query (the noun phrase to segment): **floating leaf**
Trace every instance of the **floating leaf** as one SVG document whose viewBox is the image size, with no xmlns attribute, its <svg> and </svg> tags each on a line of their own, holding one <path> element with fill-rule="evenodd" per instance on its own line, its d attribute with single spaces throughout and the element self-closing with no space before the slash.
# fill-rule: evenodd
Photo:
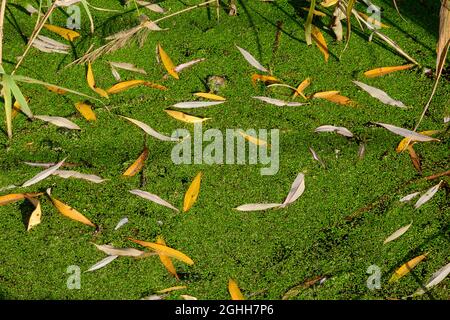
<svg viewBox="0 0 450 320">
<path fill-rule="evenodd" d="M 389 282 L 390 283 L 397 281 L 401 278 L 406 275 L 419 263 L 424 259 L 426 258 L 427 254 L 427 253 L 416 257 L 404 264 L 396 270 L 390 279 Z"/>
<path fill-rule="evenodd" d="M 66 158 L 63 159 L 63 160 L 59 162 L 55 165 L 43 171 L 36 175 L 32 178 L 24 183 L 22 186 L 23 187 L 28 187 L 37 183 L 45 179 L 51 175 L 61 167 L 64 162 Z"/>
<path fill-rule="evenodd" d="M 127 81 L 120 82 L 105 91 L 109 94 L 115 94 L 129 89 L 140 85 L 144 85 L 148 87 L 155 88 L 161 90 L 166 90 L 168 89 L 164 86 L 150 82 L 143 80 L 131 80 Z"/>
<path fill-rule="evenodd" d="M 178 120 L 188 123 L 197 123 L 205 121 L 210 119 L 212 118 L 202 118 L 190 115 L 187 114 L 180 111 L 172 110 L 164 110 L 166 113 L 175 119 Z"/>
<path fill-rule="evenodd" d="M 316 128 L 314 132 L 335 132 L 346 137 L 353 137 L 353 135 L 347 128 L 343 127 L 338 127 L 330 125 L 324 125 L 317 128 Z"/>
<path fill-rule="evenodd" d="M 119 221 L 114 229 L 115 230 L 117 230 L 130 221 L 127 219 L 129 218 L 125 217 L 123 218 Z"/>
<path fill-rule="evenodd" d="M 137 174 L 143 167 L 147 158 L 148 158 L 149 151 L 148 148 L 145 147 L 143 151 L 136 161 L 123 173 L 123 176 L 133 176 Z"/>
<path fill-rule="evenodd" d="M 406 196 L 403 197 L 398 201 L 403 202 L 407 202 L 411 200 L 420 194 L 420 192 L 416 192 L 412 193 Z"/>
<path fill-rule="evenodd" d="M 300 172 L 292 184 L 289 192 L 283 203 L 279 208 L 283 208 L 297 200 L 303 193 L 305 189 L 305 185 L 304 174 Z"/>
<path fill-rule="evenodd" d="M 383 244 L 385 244 L 394 240 L 395 240 L 401 236 L 408 231 L 409 228 L 411 227 L 412 223 L 409 224 L 400 228 L 393 233 L 387 238 L 384 240 Z"/>
<path fill-rule="evenodd" d="M 210 101 L 212 102 L 206 101 L 191 101 L 189 102 L 182 102 L 174 104 L 173 107 L 178 108 L 184 109 L 195 108 L 199 108 L 212 106 L 221 104 L 225 102 L 226 101 Z"/>
<path fill-rule="evenodd" d="M 27 231 L 28 231 L 35 226 L 41 223 L 41 219 L 42 213 L 41 208 L 41 204 L 39 200 L 31 197 L 26 198 L 33 204 L 35 208 L 32 213 L 30 217 L 28 222 Z"/>
<path fill-rule="evenodd" d="M 48 29 L 50 31 L 55 33 L 59 35 L 67 40 L 71 41 L 71 42 L 80 36 L 80 35 L 78 32 L 68 29 L 49 24 L 44 24 L 44 28 Z"/>
<path fill-rule="evenodd" d="M 300 106 L 305 105 L 305 103 L 293 102 L 288 102 L 281 100 L 268 97 L 260 96 L 253 96 L 252 98 L 260 100 L 269 104 L 275 105 L 278 106 Z"/>
<path fill-rule="evenodd" d="M 179 209 L 178 209 L 166 201 L 162 199 L 158 196 L 145 191 L 135 189 L 128 192 L 138 196 L 156 203 L 174 210 L 174 211 L 179 212 Z"/>
<path fill-rule="evenodd" d="M 146 133 L 151 136 L 159 140 L 166 141 L 178 142 L 180 139 L 166 136 L 156 131 L 146 124 L 140 121 L 130 118 L 122 116 L 119 116 L 125 119 L 126 119 L 140 128 Z"/>
<path fill-rule="evenodd" d="M 422 195 L 415 204 L 414 207 L 417 209 L 424 204 L 430 200 L 435 194 L 439 189 L 443 181 L 442 179 L 438 184 L 432 187 L 425 192 L 426 193 Z"/>
<path fill-rule="evenodd" d="M 93 243 L 96 247 L 99 250 L 109 255 L 123 256 L 134 257 L 138 257 L 145 253 L 143 252 L 145 251 L 138 250 L 134 248 L 117 248 L 113 246 L 109 245 L 98 245 L 94 243 Z"/>
<path fill-rule="evenodd" d="M 66 170 L 57 170 L 52 174 L 58 176 L 65 179 L 69 178 L 73 178 L 80 179 L 88 181 L 95 183 L 101 183 L 105 181 L 107 181 L 96 175 L 90 174 L 84 174 L 76 171 Z"/>
<path fill-rule="evenodd" d="M 186 255 L 183 253 L 179 251 L 161 244 L 143 241 L 130 238 L 128 238 L 129 240 L 134 242 L 138 244 L 149 248 L 155 251 L 156 253 L 165 255 L 174 258 L 183 262 L 184 262 L 189 265 L 193 265 L 194 261 Z"/>
<path fill-rule="evenodd" d="M 96 85 L 94 76 L 92 68 L 90 61 L 88 64 L 87 71 L 87 77 L 86 75 L 88 85 L 90 88 L 101 96 L 105 98 L 108 98 L 108 93 L 104 90 L 100 88 L 97 88 Z"/>
<path fill-rule="evenodd" d="M 247 51 L 243 49 L 236 45 L 237 48 L 243 56 L 248 63 L 257 69 L 264 72 L 268 72 L 268 70 L 264 67 Z"/>
<path fill-rule="evenodd" d="M 92 110 L 92 106 L 86 103 L 81 102 L 77 102 L 76 104 L 75 102 L 75 107 L 80 113 L 87 121 L 96 121 L 96 116 L 94 112 Z"/>
<path fill-rule="evenodd" d="M 170 58 L 167 54 L 163 49 L 159 43 L 158 46 L 158 52 L 162 62 L 165 68 L 171 76 L 175 78 L 175 79 L 179 79 L 179 77 L 178 73 L 174 70 L 175 68 L 175 66 Z"/>
<path fill-rule="evenodd" d="M 228 285 L 228 289 L 232 300 L 245 300 L 245 299 L 239 288 L 237 284 L 233 279 L 229 279 Z"/>
<path fill-rule="evenodd" d="M 312 37 L 317 46 L 324 56 L 325 60 L 325 62 L 328 62 L 329 56 L 328 48 L 327 45 L 326 41 L 324 37 L 320 31 L 316 26 L 312 25 L 311 33 Z"/>
<path fill-rule="evenodd" d="M 196 59 L 188 62 L 186 63 L 181 64 L 175 67 L 174 70 L 175 72 L 179 73 L 185 69 L 186 69 L 193 66 L 194 65 L 207 59 L 203 58 L 199 58 L 201 59 Z"/>
<path fill-rule="evenodd" d="M 436 139 L 423 134 L 422 134 L 392 125 L 388 124 L 375 122 L 377 124 L 398 135 L 409 138 L 413 141 L 441 141 L 438 139 Z"/>
<path fill-rule="evenodd" d="M 377 77 L 385 75 L 393 72 L 410 69 L 416 65 L 413 64 L 410 64 L 406 65 L 398 66 L 382 67 L 374 69 L 364 72 L 364 75 L 369 78 Z"/>
<path fill-rule="evenodd" d="M 34 118 L 47 122 L 48 122 L 59 127 L 65 128 L 73 130 L 81 130 L 81 129 L 78 125 L 67 119 L 62 117 L 55 116 L 39 115 L 35 115 Z"/>
<path fill-rule="evenodd" d="M 170 257 L 167 256 L 163 254 L 160 254 L 159 257 L 161 262 L 169 273 L 173 275 L 176 279 L 179 279 L 178 275 L 174 266 L 170 258 Z M 158 236 L 157 239 L 156 243 L 161 245 L 166 246 L 166 244 L 164 240 L 161 236 Z"/>
<path fill-rule="evenodd" d="M 82 223 L 93 227 L 98 227 L 94 224 L 88 219 L 83 215 L 73 208 L 65 204 L 59 200 L 55 198 L 51 197 L 50 190 L 46 190 L 49 198 L 58 211 L 63 215 L 71 219 Z"/>
<path fill-rule="evenodd" d="M 87 271 L 87 272 L 91 272 L 99 269 L 104 267 L 119 257 L 116 255 L 112 255 L 103 259 L 89 268 Z"/>
<path fill-rule="evenodd" d="M 201 173 L 203 172 L 199 172 L 193 180 L 190 185 L 187 191 L 186 192 L 184 199 L 183 208 L 183 212 L 187 212 L 193 205 L 196 201 L 198 197 L 200 190 L 201 179 L 203 174 Z"/>
<path fill-rule="evenodd" d="M 221 101 L 225 101 L 226 100 L 225 98 L 215 94 L 210 93 L 198 92 L 193 95 L 196 96 L 211 100 Z"/>
<path fill-rule="evenodd" d="M 402 108 L 406 108 L 406 106 L 400 101 L 392 98 L 385 92 L 375 87 L 373 87 L 358 81 L 353 81 L 354 85 L 355 84 L 371 95 L 373 97 L 386 104 Z"/>
</svg>

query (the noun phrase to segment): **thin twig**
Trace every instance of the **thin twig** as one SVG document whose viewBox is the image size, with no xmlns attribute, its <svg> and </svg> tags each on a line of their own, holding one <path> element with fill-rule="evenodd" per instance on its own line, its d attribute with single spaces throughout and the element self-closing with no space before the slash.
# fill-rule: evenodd
<svg viewBox="0 0 450 320">
<path fill-rule="evenodd" d="M 435 174 L 425 177 L 426 180 L 431 180 L 444 176 L 449 176 L 450 174 L 450 170 L 447 171 Z"/>
</svg>

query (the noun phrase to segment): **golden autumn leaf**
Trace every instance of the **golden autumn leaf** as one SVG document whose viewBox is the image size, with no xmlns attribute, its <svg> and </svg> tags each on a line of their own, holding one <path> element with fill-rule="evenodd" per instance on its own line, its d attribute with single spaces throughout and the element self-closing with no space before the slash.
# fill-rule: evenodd
<svg viewBox="0 0 450 320">
<path fill-rule="evenodd" d="M 187 212 L 193 205 L 196 201 L 198 197 L 199 194 L 202 175 L 202 172 L 199 172 L 193 180 L 188 189 L 185 195 L 184 199 L 183 208 L 183 212 Z"/>
<path fill-rule="evenodd" d="M 230 294 L 232 300 L 245 300 L 245 299 L 239 288 L 237 284 L 233 279 L 229 279 L 228 286 L 228 290 Z"/>
<path fill-rule="evenodd" d="M 174 258 L 183 262 L 189 265 L 193 265 L 194 261 L 189 257 L 183 253 L 179 251 L 161 244 L 144 241 L 139 240 L 131 238 L 128 238 L 128 240 L 132 241 L 142 246 L 144 246 L 153 250 L 157 252 L 156 253 L 168 256 Z"/>
<path fill-rule="evenodd" d="M 80 37 L 80 35 L 78 32 L 68 29 L 64 28 L 49 24 L 44 24 L 44 28 L 48 29 L 50 31 L 55 33 L 59 35 L 67 40 L 72 41 L 78 37 Z"/>
<path fill-rule="evenodd" d="M 143 80 L 130 80 L 126 81 L 120 82 L 114 85 L 110 88 L 105 91 L 109 94 L 113 94 L 121 92 L 140 85 L 144 85 L 150 87 L 162 90 L 167 90 L 167 87 L 147 81 Z"/>
<path fill-rule="evenodd" d="M 324 99 L 329 101 L 332 102 L 343 105 L 353 105 L 354 103 L 352 100 L 347 97 L 343 96 L 339 94 L 333 94 L 335 95 L 330 95 L 323 98 Z"/>
<path fill-rule="evenodd" d="M 92 109 L 92 106 L 86 103 L 81 102 L 77 102 L 76 104 L 75 102 L 75 107 L 80 113 L 87 121 L 96 121 L 96 116 Z"/>
<path fill-rule="evenodd" d="M 330 7 L 336 4 L 338 4 L 336 3 L 340 0 L 325 0 L 319 4 L 324 7 Z"/>
<path fill-rule="evenodd" d="M 188 123 L 197 123 L 205 121 L 210 119 L 212 118 L 202 118 L 194 116 L 184 113 L 180 111 L 172 110 L 164 110 L 166 113 L 175 119 L 178 120 Z"/>
<path fill-rule="evenodd" d="M 325 39 L 323 35 L 320 30 L 316 26 L 312 25 L 311 33 L 312 37 L 317 46 L 324 56 L 326 62 L 328 62 L 329 56 L 329 54 L 327 44 Z"/>
<path fill-rule="evenodd" d="M 176 79 L 179 79 L 179 77 L 178 73 L 174 70 L 175 68 L 175 66 L 172 61 L 168 55 L 163 49 L 159 43 L 158 45 L 158 52 L 161 60 L 165 68 L 170 75 Z"/>
<path fill-rule="evenodd" d="M 123 176 L 133 176 L 137 174 L 143 167 L 145 162 L 148 157 L 149 150 L 145 147 L 143 151 L 136 161 L 123 173 Z"/>
<path fill-rule="evenodd" d="M 82 223 L 93 227 L 98 227 L 82 214 L 73 208 L 57 199 L 51 196 L 49 191 L 47 191 L 48 196 L 57 210 L 63 215 L 71 219 Z"/>
<path fill-rule="evenodd" d="M 223 97 L 215 94 L 210 93 L 198 92 L 193 94 L 195 95 L 194 96 L 200 97 L 211 100 L 219 101 L 223 101 L 227 100 Z"/>
<path fill-rule="evenodd" d="M 22 200 L 27 198 L 34 198 L 39 196 L 43 194 L 44 193 L 20 193 L 18 194 L 11 194 L 0 196 L 0 206 L 5 205 Z"/>
<path fill-rule="evenodd" d="M 324 99 L 329 97 L 335 95 L 339 94 L 339 91 L 338 91 L 332 90 L 334 91 L 329 91 L 317 92 L 312 95 L 311 98 L 324 98 Z"/>
<path fill-rule="evenodd" d="M 372 69 L 368 71 L 364 72 L 364 75 L 369 78 L 377 77 L 385 75 L 393 72 L 410 69 L 416 65 L 413 64 L 406 64 L 408 65 L 397 66 L 383 67 Z"/>
<path fill-rule="evenodd" d="M 404 264 L 396 270 L 390 279 L 389 282 L 390 283 L 397 281 L 401 278 L 406 275 L 424 259 L 426 258 L 428 254 L 426 253 L 425 253 L 414 258 Z"/>
<path fill-rule="evenodd" d="M 27 231 L 28 231 L 35 226 L 41 223 L 42 210 L 41 209 L 41 204 L 39 200 L 34 198 L 27 198 L 34 206 L 35 208 L 32 213 L 30 217 L 28 222 Z"/>
<path fill-rule="evenodd" d="M 63 95 L 63 94 L 67 93 L 67 91 L 54 86 L 46 85 L 45 87 L 50 91 L 55 93 Z"/>
<path fill-rule="evenodd" d="M 311 84 L 311 80 L 312 79 L 308 78 L 304 80 L 303 80 L 299 85 L 294 93 L 293 97 L 295 98 L 299 95 L 306 99 L 305 94 L 304 96 L 303 91 Z"/>
<path fill-rule="evenodd" d="M 317 16 L 324 17 L 326 17 L 326 14 L 318 10 L 313 10 L 313 14 Z M 309 12 L 310 8 L 306 7 L 305 7 L 300 8 L 305 11 Z"/>
<path fill-rule="evenodd" d="M 280 82 L 276 77 L 272 76 L 256 74 L 253 74 L 251 78 L 253 85 L 256 85 L 257 81 L 261 81 L 267 84 L 279 83 Z"/>
<path fill-rule="evenodd" d="M 406 137 L 402 139 L 396 148 L 396 152 L 399 153 L 404 151 L 410 145 L 412 145 L 416 143 L 418 141 L 415 141 L 414 137 Z M 439 133 L 443 131 L 439 130 L 425 130 L 427 131 L 422 131 L 418 133 L 425 135 L 430 136 L 431 136 Z"/>
<path fill-rule="evenodd" d="M 175 278 L 179 280 L 179 278 L 175 268 L 171 260 L 171 258 L 163 254 L 160 254 L 159 257 L 162 263 L 169 273 L 173 275 Z M 158 236 L 156 242 L 156 243 L 161 245 L 166 246 L 166 244 L 164 240 L 161 236 Z"/>
<path fill-rule="evenodd" d="M 101 96 L 105 98 L 108 98 L 108 94 L 105 90 L 96 87 L 94 75 L 92 69 L 91 63 L 89 61 L 87 69 L 87 77 L 86 75 L 88 85 L 90 88 Z"/>
<path fill-rule="evenodd" d="M 270 147 L 270 144 L 267 143 L 267 141 L 253 137 L 254 136 L 249 135 L 241 130 L 238 131 L 241 136 L 245 138 L 244 139 L 256 145 L 262 146 L 266 146 Z"/>
</svg>

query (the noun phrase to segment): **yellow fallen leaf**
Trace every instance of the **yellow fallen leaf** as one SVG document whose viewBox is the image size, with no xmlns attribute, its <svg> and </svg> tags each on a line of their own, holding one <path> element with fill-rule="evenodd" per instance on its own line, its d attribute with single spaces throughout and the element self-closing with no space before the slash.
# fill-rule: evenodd
<svg viewBox="0 0 450 320">
<path fill-rule="evenodd" d="M 324 17 L 326 17 L 326 14 L 318 10 L 313 10 L 313 14 L 317 16 Z M 310 8 L 304 7 L 300 8 L 305 11 L 309 12 Z"/>
<path fill-rule="evenodd" d="M 92 69 L 91 63 L 89 61 L 87 69 L 87 81 L 88 85 L 91 89 L 99 94 L 99 95 L 103 97 L 108 98 L 108 93 L 104 90 L 95 86 L 95 80 L 94 75 Z"/>
<path fill-rule="evenodd" d="M 412 259 L 397 269 L 392 276 L 389 281 L 389 283 L 397 281 L 401 278 L 406 275 L 419 263 L 424 259 L 425 259 L 428 254 L 426 253 Z"/>
<path fill-rule="evenodd" d="M 323 99 L 328 100 L 328 101 L 343 105 L 351 105 L 355 103 L 347 97 L 343 96 L 339 94 L 334 94 L 336 95 L 332 95 L 324 97 Z"/>
<path fill-rule="evenodd" d="M 67 91 L 53 86 L 48 85 L 46 86 L 45 86 L 49 91 L 59 94 L 63 95 L 63 94 L 67 93 Z"/>
<path fill-rule="evenodd" d="M 170 287 L 162 290 L 157 291 L 157 293 L 161 294 L 170 292 L 174 291 L 179 290 L 187 289 L 187 286 L 172 286 L 174 287 Z"/>
<path fill-rule="evenodd" d="M 149 148 L 144 148 L 143 152 L 141 154 L 138 158 L 123 174 L 123 176 L 133 176 L 137 174 L 143 167 L 145 162 L 148 157 L 149 150 L 147 149 Z"/>
<path fill-rule="evenodd" d="M 237 284 L 233 279 L 229 279 L 228 288 L 230 295 L 232 300 L 245 300 L 244 296 L 243 295 Z"/>
<path fill-rule="evenodd" d="M 399 153 L 404 151 L 410 145 L 412 145 L 416 143 L 414 137 L 406 137 L 402 139 L 396 148 L 396 152 Z M 431 136 L 438 133 L 443 132 L 440 130 L 429 130 L 420 132 L 419 133 L 424 135 Z"/>
<path fill-rule="evenodd" d="M 63 215 L 71 219 L 82 223 L 93 227 L 97 226 L 93 223 L 87 218 L 79 212 L 73 208 L 67 205 L 59 200 L 54 198 L 48 193 L 48 196 L 57 210 Z"/>
<path fill-rule="evenodd" d="M 211 93 L 197 92 L 198 93 L 194 93 L 194 95 L 200 97 L 211 100 L 219 101 L 223 101 L 227 100 L 225 98 L 218 95 L 212 94 Z"/>
<path fill-rule="evenodd" d="M 30 217 L 28 222 L 27 231 L 28 231 L 33 227 L 41 223 L 41 215 L 42 217 L 41 205 L 40 201 L 34 198 L 28 198 L 28 199 L 35 207 L 35 208 Z"/>
<path fill-rule="evenodd" d="M 22 200 L 26 198 L 34 198 L 39 196 L 43 194 L 44 193 L 21 193 L 17 194 L 10 194 L 2 196 L 0 196 L 0 206 L 5 205 Z"/>
<path fill-rule="evenodd" d="M 374 69 L 364 72 L 364 75 L 369 78 L 377 77 L 394 72 L 409 69 L 415 66 L 414 64 L 408 64 L 406 65 L 398 66 L 382 67 Z"/>
<path fill-rule="evenodd" d="M 49 24 L 44 24 L 44 27 L 50 31 L 51 31 L 59 35 L 67 40 L 72 41 L 81 35 L 77 32 L 69 29 L 64 28 Z"/>
<path fill-rule="evenodd" d="M 322 98 L 324 99 L 329 97 L 332 96 L 339 94 L 339 91 L 325 91 L 323 92 L 319 92 L 315 93 L 310 97 L 313 98 Z"/>
<path fill-rule="evenodd" d="M 162 263 L 169 273 L 173 275 L 175 278 L 179 280 L 179 278 L 175 268 L 171 260 L 171 258 L 163 254 L 160 254 L 159 257 Z M 156 243 L 161 245 L 166 246 L 166 244 L 164 240 L 161 236 L 158 236 L 157 239 Z"/>
<path fill-rule="evenodd" d="M 308 76 L 308 78 L 302 81 L 299 85 L 294 93 L 294 96 L 292 97 L 296 98 L 299 95 L 306 99 L 305 94 L 304 96 L 303 91 L 311 84 L 311 80 Z"/>
<path fill-rule="evenodd" d="M 326 62 L 328 62 L 329 56 L 329 54 L 326 41 L 324 37 L 320 31 L 316 26 L 312 25 L 311 34 L 311 35 L 317 46 L 324 56 Z"/>
<path fill-rule="evenodd" d="M 164 110 L 166 113 L 175 119 L 188 123 L 197 123 L 205 121 L 211 119 L 209 118 L 202 118 L 190 115 L 187 114 L 179 111 L 173 110 Z"/>
<path fill-rule="evenodd" d="M 121 92 L 137 86 L 139 85 L 143 85 L 154 88 L 162 90 L 166 90 L 168 89 L 164 86 L 143 80 L 128 80 L 130 81 L 126 81 L 120 82 L 114 85 L 110 88 L 105 91 L 109 94 L 113 94 Z"/>
<path fill-rule="evenodd" d="M 324 0 L 320 5 L 324 7 L 329 7 L 334 5 L 340 0 Z"/>
<path fill-rule="evenodd" d="M 272 76 L 256 74 L 253 74 L 251 78 L 252 80 L 253 85 L 257 85 L 256 84 L 257 81 L 261 81 L 267 84 L 279 83 L 280 82 L 276 77 Z"/>
<path fill-rule="evenodd" d="M 239 129 L 239 134 L 244 137 L 244 139 L 256 145 L 262 146 L 266 146 L 270 147 L 270 143 L 269 145 L 265 140 L 259 139 L 247 134 L 244 132 L 240 130 Z"/>
<path fill-rule="evenodd" d="M 189 265 L 193 265 L 194 261 L 186 255 L 183 253 L 179 251 L 161 244 L 143 241 L 131 238 L 128 238 L 129 240 L 146 247 L 151 249 L 155 251 L 159 254 L 161 254 L 174 258 L 183 262 L 184 262 Z"/>
<path fill-rule="evenodd" d="M 199 194 L 202 175 L 202 172 L 199 172 L 193 180 L 188 189 L 185 195 L 184 200 L 183 208 L 183 212 L 187 212 L 193 205 L 196 201 L 198 197 Z"/>
<path fill-rule="evenodd" d="M 164 66 L 170 75 L 176 79 L 179 79 L 179 77 L 178 73 L 174 70 L 175 68 L 175 66 L 172 61 L 168 55 L 163 49 L 159 43 L 158 45 L 158 49 L 159 55 Z"/>
<path fill-rule="evenodd" d="M 81 102 L 77 102 L 76 104 L 75 102 L 75 107 L 80 113 L 87 121 L 96 121 L 96 116 L 92 109 L 92 106 L 86 103 Z"/>
</svg>

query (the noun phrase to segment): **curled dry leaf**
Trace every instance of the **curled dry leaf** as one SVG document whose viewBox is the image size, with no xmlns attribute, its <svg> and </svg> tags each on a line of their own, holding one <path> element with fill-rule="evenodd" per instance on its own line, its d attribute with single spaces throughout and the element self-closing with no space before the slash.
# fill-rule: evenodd
<svg viewBox="0 0 450 320">
<path fill-rule="evenodd" d="M 312 155 L 314 160 L 318 161 L 323 167 L 326 167 L 325 164 L 318 155 L 315 150 L 314 150 L 310 147 L 309 146 L 309 151 L 310 151 Z"/>
<path fill-rule="evenodd" d="M 166 12 L 166 10 L 157 4 L 156 4 L 146 1 L 137 0 L 136 2 L 141 6 L 142 6 L 152 11 L 157 13 L 161 13 L 161 14 Z"/>
<path fill-rule="evenodd" d="M 242 48 L 236 45 L 237 48 L 243 56 L 248 63 L 257 69 L 264 72 L 268 72 L 268 70 L 259 63 L 249 52 Z"/>
<path fill-rule="evenodd" d="M 110 61 L 109 63 L 112 67 L 125 70 L 142 74 L 146 75 L 147 73 L 144 69 L 136 67 L 134 64 L 121 62 L 114 62 Z"/>
<path fill-rule="evenodd" d="M 245 300 L 245 299 L 235 280 L 231 279 L 229 279 L 228 286 L 228 290 L 230 294 L 232 300 Z"/>
<path fill-rule="evenodd" d="M 78 125 L 67 119 L 62 117 L 56 116 L 36 115 L 35 114 L 34 118 L 50 123 L 56 126 L 73 130 L 81 130 L 81 129 Z"/>
<path fill-rule="evenodd" d="M 172 110 L 164 110 L 167 114 L 177 120 L 179 120 L 188 123 L 197 123 L 205 121 L 210 119 L 212 118 L 202 118 L 194 116 L 184 113 L 180 111 Z"/>
<path fill-rule="evenodd" d="M 195 297 L 190 295 L 181 295 L 179 296 L 185 300 L 197 300 L 199 299 Z"/>
<path fill-rule="evenodd" d="M 96 121 L 96 116 L 92 109 L 92 107 L 90 104 L 82 102 L 77 102 L 76 104 L 75 102 L 75 107 L 80 113 L 87 121 Z"/>
<path fill-rule="evenodd" d="M 330 125 L 324 125 L 317 128 L 316 128 L 314 132 L 335 132 L 346 137 L 353 137 L 353 135 L 347 128 L 343 127 L 338 127 Z"/>
<path fill-rule="evenodd" d="M 418 200 L 415 204 L 414 207 L 417 209 L 424 204 L 430 200 L 435 194 L 439 189 L 441 185 L 443 182 L 443 180 L 441 180 L 438 184 L 427 190 Z"/>
<path fill-rule="evenodd" d="M 227 100 L 223 97 L 215 94 L 210 93 L 198 92 L 193 94 L 195 95 L 194 96 L 200 97 L 211 100 L 219 101 L 223 101 Z"/>
<path fill-rule="evenodd" d="M 397 230 L 384 240 L 383 244 L 385 244 L 392 241 L 396 240 L 398 238 L 408 231 L 409 228 L 411 227 L 412 223 L 411 223 L 407 225 L 402 227 Z"/>
<path fill-rule="evenodd" d="M 260 96 L 253 96 L 252 98 L 274 105 L 279 106 L 300 106 L 305 105 L 305 103 L 293 102 L 288 102 L 281 100 L 268 97 Z"/>
<path fill-rule="evenodd" d="M 52 174 L 58 176 L 65 179 L 69 178 L 73 178 L 80 179 L 95 183 L 101 183 L 105 181 L 107 181 L 96 175 L 90 174 L 84 174 L 76 171 L 68 170 L 57 170 Z"/>
<path fill-rule="evenodd" d="M 137 174 L 143 167 L 147 158 L 148 158 L 149 151 L 148 148 L 145 147 L 143 151 L 136 161 L 123 173 L 123 176 L 133 176 Z"/>
<path fill-rule="evenodd" d="M 178 209 L 171 204 L 164 200 L 158 196 L 154 194 L 152 194 L 148 192 L 136 189 L 129 191 L 129 192 L 140 197 L 156 203 L 171 209 L 177 212 L 179 212 L 179 209 Z"/>
<path fill-rule="evenodd" d="M 183 253 L 179 251 L 161 244 L 143 241 L 131 238 L 128 238 L 129 240 L 134 242 L 138 244 L 149 248 L 153 250 L 158 254 L 162 254 L 176 259 L 181 261 L 189 265 L 193 265 L 194 261 L 189 257 Z"/>
<path fill-rule="evenodd" d="M 406 108 L 406 106 L 400 101 L 392 98 L 385 92 L 375 87 L 370 86 L 364 83 L 357 81 L 353 81 L 353 83 L 361 88 L 368 93 L 373 97 L 384 103 L 389 105 L 394 106 L 401 108 Z"/>
<path fill-rule="evenodd" d="M 407 147 L 409 155 L 413 165 L 419 174 L 422 174 L 421 163 L 419 156 L 417 154 L 414 149 L 412 145 L 410 145 Z"/>
<path fill-rule="evenodd" d="M 96 247 L 99 250 L 107 254 L 108 255 L 125 256 L 132 257 L 138 257 L 145 253 L 143 251 L 133 248 L 119 248 L 109 245 L 98 245 L 94 243 L 93 243 Z"/>
<path fill-rule="evenodd" d="M 414 64 L 409 64 L 407 65 L 397 66 L 383 67 L 372 69 L 368 71 L 364 72 L 364 75 L 369 78 L 377 77 L 385 75 L 394 72 L 410 69 L 416 65 Z"/>
<path fill-rule="evenodd" d="M 119 257 L 116 255 L 111 255 L 103 259 L 89 268 L 87 271 L 87 272 L 91 272 L 100 269 L 104 267 Z"/>
<path fill-rule="evenodd" d="M 68 54 L 69 52 L 70 46 L 64 44 L 50 38 L 40 35 L 39 34 L 33 42 L 32 41 L 32 46 L 37 49 L 43 52 L 48 53 L 53 53 Z"/>
<path fill-rule="evenodd" d="M 158 46 L 158 52 L 161 60 L 165 68 L 170 75 L 176 79 L 179 79 L 179 75 L 178 74 L 175 70 L 175 66 L 172 61 L 168 55 L 163 49 L 159 43 Z"/>
<path fill-rule="evenodd" d="M 414 258 L 404 264 L 396 270 L 390 279 L 389 282 L 390 283 L 398 281 L 399 279 L 406 275 L 414 268 L 424 259 L 427 257 L 427 253 L 425 253 Z"/>
<path fill-rule="evenodd" d="M 59 162 L 55 165 L 47 169 L 42 171 L 29 180 L 28 180 L 21 186 L 24 187 L 28 187 L 37 183 L 45 179 L 56 172 L 63 164 L 66 158 L 63 159 L 63 160 Z"/>
<path fill-rule="evenodd" d="M 301 291 L 302 290 L 307 289 L 317 284 L 322 284 L 327 278 L 327 276 L 318 276 L 311 279 L 306 280 L 306 281 L 295 286 L 291 288 L 283 295 L 282 300 L 288 300 L 293 297 L 297 296 Z"/>
<path fill-rule="evenodd" d="M 184 109 L 195 108 L 199 108 L 212 106 L 221 104 L 225 102 L 226 101 L 210 101 L 212 102 L 204 101 L 191 101 L 189 102 L 182 102 L 174 104 L 173 107 L 178 108 Z"/>
<path fill-rule="evenodd" d="M 200 190 L 201 180 L 203 173 L 199 172 L 195 177 L 191 183 L 188 189 L 185 194 L 184 198 L 183 207 L 183 212 L 187 212 L 193 205 L 196 201 L 198 197 Z"/>
<path fill-rule="evenodd" d="M 146 124 L 142 122 L 135 119 L 130 118 L 122 116 L 119 116 L 129 121 L 140 128 L 146 133 L 151 136 L 159 140 L 164 141 L 178 142 L 180 140 L 179 138 L 171 137 L 166 136 L 156 131 Z"/>
</svg>

